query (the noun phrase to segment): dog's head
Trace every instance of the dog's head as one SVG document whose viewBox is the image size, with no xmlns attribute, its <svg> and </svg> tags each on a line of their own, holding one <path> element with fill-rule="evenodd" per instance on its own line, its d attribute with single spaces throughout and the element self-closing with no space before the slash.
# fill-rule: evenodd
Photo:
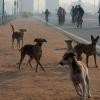
<svg viewBox="0 0 100 100">
<path fill-rule="evenodd" d="M 65 40 L 65 44 L 66 43 L 68 47 L 72 47 L 72 44 L 73 40 Z"/>
<path fill-rule="evenodd" d="M 65 43 L 68 43 L 70 44 L 74 41 L 72 40 L 65 40 Z"/>
<path fill-rule="evenodd" d="M 28 31 L 25 29 L 19 29 L 20 33 L 21 31 L 22 33 Z"/>
<path fill-rule="evenodd" d="M 99 37 L 98 35 L 95 39 L 93 35 L 91 35 L 92 44 L 96 45 L 97 42 L 99 38 Z"/>
<path fill-rule="evenodd" d="M 33 41 L 35 42 L 39 45 L 41 46 L 44 42 L 47 43 L 47 40 L 42 38 L 37 38 Z"/>
<path fill-rule="evenodd" d="M 61 61 L 59 63 L 60 65 L 64 65 L 69 64 L 67 65 L 72 64 L 74 56 L 77 56 L 73 53 L 68 53 L 66 52 L 63 57 Z"/>
<path fill-rule="evenodd" d="M 42 38 L 37 38 L 33 41 L 38 43 L 41 42 L 41 43 L 46 42 L 47 44 L 47 40 Z"/>
</svg>

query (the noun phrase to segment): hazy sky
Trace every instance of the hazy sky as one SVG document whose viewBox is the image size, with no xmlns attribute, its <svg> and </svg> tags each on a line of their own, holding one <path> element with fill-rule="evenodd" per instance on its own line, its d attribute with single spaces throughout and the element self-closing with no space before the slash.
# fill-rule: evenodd
<svg viewBox="0 0 100 100">
<path fill-rule="evenodd" d="M 6 5 L 6 9 L 10 12 L 12 11 L 13 1 L 15 0 L 5 0 L 6 3 L 7 1 Z M 70 4 L 72 3 L 70 2 L 79 1 L 77 0 L 59 0 L 61 5 L 62 4 L 64 3 L 68 6 Z M 86 2 L 93 4 L 94 4 L 94 1 L 95 1 L 96 7 L 98 4 L 99 0 L 80 0 L 83 2 L 84 2 L 88 3 Z M 41 4 L 40 8 L 41 10 L 45 8 L 45 2 L 44 4 L 45 0 L 40 0 L 40 6 Z M 35 1 L 35 5 L 34 6 L 36 11 L 37 7 L 37 1 L 39 0 L 33 0 Z M 12 6 L 11 7 L 11 5 L 12 5 Z"/>
</svg>

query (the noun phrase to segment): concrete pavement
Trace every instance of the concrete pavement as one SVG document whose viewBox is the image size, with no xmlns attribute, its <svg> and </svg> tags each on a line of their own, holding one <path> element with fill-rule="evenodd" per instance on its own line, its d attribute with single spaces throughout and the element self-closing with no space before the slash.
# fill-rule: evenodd
<svg viewBox="0 0 100 100">
<path fill-rule="evenodd" d="M 56 28 L 60 30 L 61 30 L 67 34 L 64 35 L 67 35 L 71 38 L 79 42 L 81 42 L 85 43 L 83 42 L 87 43 L 91 42 L 91 36 L 90 38 L 91 35 L 95 36 L 100 35 L 100 26 L 98 26 L 98 17 L 97 16 L 95 17 L 88 18 L 90 17 L 86 16 L 82 19 L 84 20 L 83 27 L 82 29 L 77 29 L 76 26 L 71 23 L 71 17 L 69 16 L 70 15 L 66 16 L 66 20 L 65 24 L 61 26 L 59 25 L 58 24 L 58 20 L 56 15 L 52 15 L 54 16 L 50 16 L 49 21 L 49 25 L 51 25 Z M 100 55 L 100 38 L 97 44 L 97 51 Z M 44 16 L 39 16 L 37 17 L 43 21 L 45 21 L 44 18 Z"/>
</svg>

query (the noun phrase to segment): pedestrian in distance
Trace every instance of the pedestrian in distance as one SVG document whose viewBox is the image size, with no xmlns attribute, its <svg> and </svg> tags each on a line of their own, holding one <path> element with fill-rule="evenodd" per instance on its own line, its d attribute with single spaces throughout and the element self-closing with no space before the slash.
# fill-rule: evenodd
<svg viewBox="0 0 100 100">
<path fill-rule="evenodd" d="M 73 5 L 70 12 L 70 14 L 72 18 L 72 23 L 74 23 L 75 11 L 75 7 Z"/>
<path fill-rule="evenodd" d="M 65 21 L 65 17 L 66 13 L 65 9 L 61 7 L 60 6 L 57 12 L 58 19 L 58 23 L 59 25 L 63 25 Z"/>
<path fill-rule="evenodd" d="M 45 14 L 45 18 L 47 24 L 49 20 L 49 17 L 50 13 L 48 9 L 46 9 Z"/>
</svg>

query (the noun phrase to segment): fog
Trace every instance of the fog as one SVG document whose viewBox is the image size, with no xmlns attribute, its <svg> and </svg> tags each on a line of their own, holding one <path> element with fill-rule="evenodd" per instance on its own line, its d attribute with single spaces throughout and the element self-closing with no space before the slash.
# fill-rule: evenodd
<svg viewBox="0 0 100 100">
<path fill-rule="evenodd" d="M 100 0 L 81 0 L 82 1 L 82 5 L 84 8 L 86 12 L 91 12 L 92 13 L 97 12 L 99 6 L 99 2 Z M 78 4 L 78 0 L 59 0 L 59 6 L 61 6 L 65 8 L 67 12 L 69 12 L 72 5 Z M 34 7 L 34 12 L 39 12 L 39 13 L 45 10 L 46 9 L 45 6 L 45 0 L 34 0 L 34 5 L 33 3 Z M 12 13 L 13 11 L 14 6 L 13 5 L 13 1 L 15 0 L 5 0 L 5 9 L 7 13 Z M 94 1 L 95 1 L 95 5 L 94 6 Z"/>
</svg>

